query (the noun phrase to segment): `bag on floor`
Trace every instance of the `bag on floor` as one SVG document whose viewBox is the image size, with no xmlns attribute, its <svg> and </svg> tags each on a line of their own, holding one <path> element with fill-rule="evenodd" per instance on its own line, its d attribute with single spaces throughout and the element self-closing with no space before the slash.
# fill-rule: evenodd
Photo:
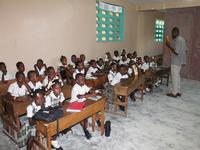
<svg viewBox="0 0 200 150">
<path fill-rule="evenodd" d="M 104 126 L 105 132 L 105 136 L 108 137 L 110 136 L 111 128 L 111 122 L 110 121 L 106 121 Z"/>
</svg>

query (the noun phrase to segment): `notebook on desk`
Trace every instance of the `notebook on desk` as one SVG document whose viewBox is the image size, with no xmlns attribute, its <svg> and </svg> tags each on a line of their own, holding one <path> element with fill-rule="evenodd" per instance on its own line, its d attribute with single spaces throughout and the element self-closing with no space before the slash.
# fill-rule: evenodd
<svg viewBox="0 0 200 150">
<path fill-rule="evenodd" d="M 72 102 L 72 104 L 71 102 L 66 110 L 68 112 L 81 112 L 85 105 L 85 102 Z"/>
<path fill-rule="evenodd" d="M 88 97 L 87 99 L 95 101 L 97 101 L 103 97 L 98 95 L 93 97 Z"/>
</svg>

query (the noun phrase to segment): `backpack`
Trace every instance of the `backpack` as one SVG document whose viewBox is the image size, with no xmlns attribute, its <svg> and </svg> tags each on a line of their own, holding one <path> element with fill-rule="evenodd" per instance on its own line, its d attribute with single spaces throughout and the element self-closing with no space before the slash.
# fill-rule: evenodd
<svg viewBox="0 0 200 150">
<path fill-rule="evenodd" d="M 32 118 L 32 120 L 38 121 L 51 122 L 57 120 L 63 116 L 64 114 L 64 109 L 60 107 L 50 107 L 46 108 L 43 108 L 41 109 L 37 112 L 35 114 Z"/>
</svg>

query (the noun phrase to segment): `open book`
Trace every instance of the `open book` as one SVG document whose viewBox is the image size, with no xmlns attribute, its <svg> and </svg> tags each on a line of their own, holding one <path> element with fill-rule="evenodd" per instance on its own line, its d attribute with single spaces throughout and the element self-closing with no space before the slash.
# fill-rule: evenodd
<svg viewBox="0 0 200 150">
<path fill-rule="evenodd" d="M 85 103 L 86 102 L 72 102 L 72 104 L 71 102 L 66 110 L 68 112 L 78 112 L 82 111 L 83 107 L 84 109 Z"/>
<path fill-rule="evenodd" d="M 98 95 L 93 97 L 88 97 L 87 99 L 95 101 L 97 101 L 103 97 Z"/>
</svg>

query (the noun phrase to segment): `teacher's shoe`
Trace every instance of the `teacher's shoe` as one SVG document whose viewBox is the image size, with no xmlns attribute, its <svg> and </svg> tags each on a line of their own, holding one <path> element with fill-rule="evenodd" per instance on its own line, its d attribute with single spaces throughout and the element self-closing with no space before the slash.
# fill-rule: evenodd
<svg viewBox="0 0 200 150">
<path fill-rule="evenodd" d="M 178 96 L 171 93 L 167 93 L 169 94 L 165 94 L 170 97 L 177 98 L 177 97 Z"/>
</svg>

